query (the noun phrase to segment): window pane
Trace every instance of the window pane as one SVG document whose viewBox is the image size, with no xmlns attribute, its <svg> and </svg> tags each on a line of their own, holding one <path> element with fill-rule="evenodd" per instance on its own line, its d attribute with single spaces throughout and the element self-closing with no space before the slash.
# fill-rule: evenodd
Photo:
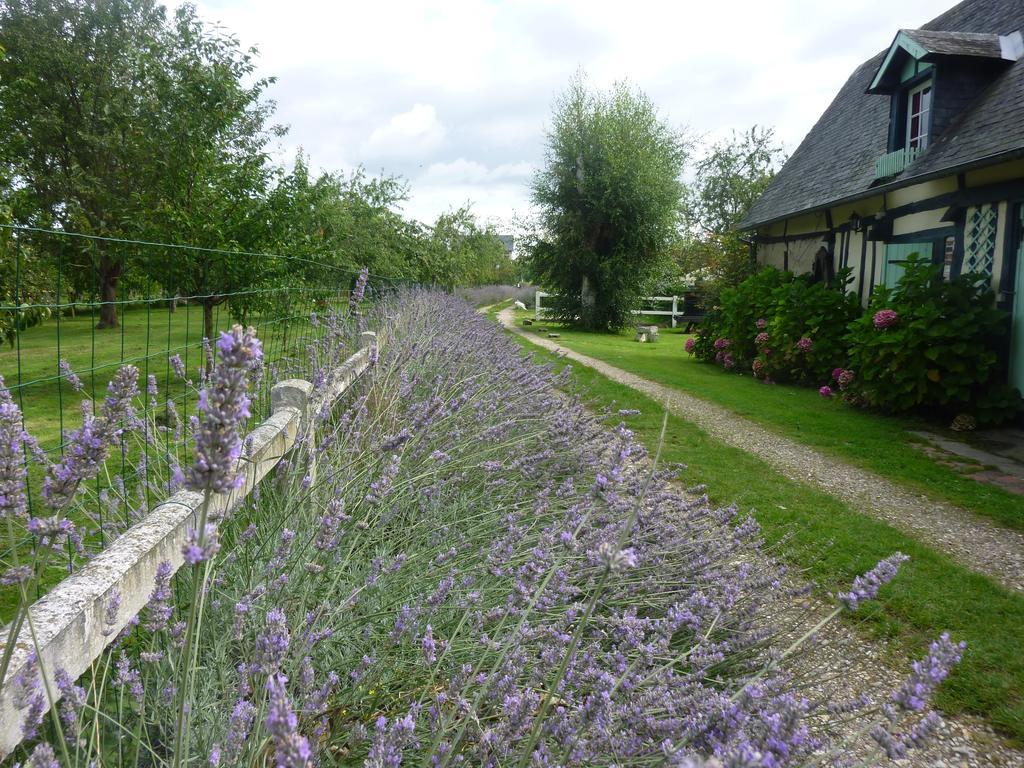
<svg viewBox="0 0 1024 768">
<path fill-rule="evenodd" d="M 914 114 L 920 111 L 921 105 L 921 92 L 917 92 L 912 95 L 911 106 L 911 114 Z"/>
<path fill-rule="evenodd" d="M 920 117 L 915 115 L 911 121 L 910 135 L 911 139 L 917 138 L 920 134 Z"/>
</svg>

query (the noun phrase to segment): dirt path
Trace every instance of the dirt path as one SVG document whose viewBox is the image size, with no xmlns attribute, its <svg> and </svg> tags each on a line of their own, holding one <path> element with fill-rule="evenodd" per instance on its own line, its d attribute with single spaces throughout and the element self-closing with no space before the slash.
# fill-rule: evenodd
<svg viewBox="0 0 1024 768">
<path fill-rule="evenodd" d="M 646 379 L 604 362 L 576 352 L 551 340 L 524 331 L 515 325 L 513 311 L 507 308 L 498 314 L 500 324 L 536 344 L 585 365 L 666 405 L 670 412 L 696 425 L 722 442 L 757 456 L 788 478 L 811 485 L 847 503 L 855 509 L 885 522 L 943 553 L 969 568 L 988 575 L 1010 589 L 1024 593 L 1024 534 L 995 525 L 964 509 L 927 498 L 881 477 L 778 435 L 751 421 L 709 402 Z"/>
</svg>

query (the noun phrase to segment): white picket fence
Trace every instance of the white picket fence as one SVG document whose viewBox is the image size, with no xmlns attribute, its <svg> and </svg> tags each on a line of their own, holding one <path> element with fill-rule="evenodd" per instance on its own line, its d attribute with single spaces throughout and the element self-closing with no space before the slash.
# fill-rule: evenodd
<svg viewBox="0 0 1024 768">
<path fill-rule="evenodd" d="M 33 604 L 17 638 L 5 681 L 0 688 L 0 761 L 20 743 L 22 713 L 16 705 L 17 686 L 12 683 L 29 662 L 30 653 L 37 650 L 40 670 L 55 700 L 61 695 L 53 677 L 62 668 L 74 679 L 84 674 L 124 627 L 145 607 L 153 590 L 157 566 L 166 560 L 176 572 L 183 562 L 182 546 L 190 529 L 195 527 L 203 498 L 202 494 L 181 490 L 155 508 L 80 569 Z M 245 437 L 246 453 L 238 460 L 237 469 L 244 477 L 244 484 L 237 490 L 211 498 L 209 516 L 213 518 L 232 512 L 307 432 L 310 417 L 330 409 L 370 365 L 372 349 L 379 343 L 375 332 L 363 332 L 359 350 L 328 376 L 327 385 L 316 394 L 312 383 L 297 378 L 276 383 L 271 392 L 272 415 Z M 109 624 L 105 615 L 108 600 L 116 592 L 122 598 L 115 625 Z M 0 655 L 10 639 L 0 643 Z M 311 462 L 316 451 L 307 451 Z"/>
<path fill-rule="evenodd" d="M 643 309 L 630 310 L 633 315 L 671 316 L 671 327 L 675 328 L 677 324 L 677 319 L 684 314 L 680 311 L 680 300 L 684 297 L 676 296 L 651 296 L 642 297 L 642 301 L 648 303 L 671 303 L 671 309 L 667 310 Z M 535 294 L 535 319 L 539 321 L 543 313 L 542 298 L 556 295 L 537 290 Z"/>
</svg>

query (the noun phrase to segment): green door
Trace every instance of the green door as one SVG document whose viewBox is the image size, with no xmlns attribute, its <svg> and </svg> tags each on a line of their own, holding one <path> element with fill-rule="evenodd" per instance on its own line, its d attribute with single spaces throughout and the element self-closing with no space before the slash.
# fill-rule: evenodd
<svg viewBox="0 0 1024 768">
<path fill-rule="evenodd" d="M 1016 210 L 1011 231 L 1015 241 L 1016 267 L 1015 271 L 1011 342 L 1011 357 L 1010 384 L 1024 394 L 1024 203 L 1020 203 L 1015 206 Z"/>
<path fill-rule="evenodd" d="M 894 287 L 905 272 L 904 263 L 910 255 L 917 254 L 924 259 L 929 261 L 932 257 L 933 243 L 909 243 L 887 244 L 885 251 L 885 263 L 883 269 L 883 284 L 889 287 Z"/>
</svg>

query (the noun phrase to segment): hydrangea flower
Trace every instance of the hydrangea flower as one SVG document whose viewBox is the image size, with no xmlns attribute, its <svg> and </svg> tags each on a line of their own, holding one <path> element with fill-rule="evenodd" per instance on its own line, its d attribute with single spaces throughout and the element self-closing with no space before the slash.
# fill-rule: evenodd
<svg viewBox="0 0 1024 768">
<path fill-rule="evenodd" d="M 696 345 L 695 339 L 692 336 L 686 339 L 684 344 L 684 348 L 687 353 L 693 355 Z"/>
<path fill-rule="evenodd" d="M 769 339 L 769 335 L 765 332 L 762 331 L 757 334 L 754 341 L 756 346 L 760 347 L 768 343 Z"/>
<path fill-rule="evenodd" d="M 808 337 L 802 337 L 797 341 L 796 346 L 801 352 L 807 353 L 811 351 L 814 345 L 814 343 L 812 339 Z"/>
<path fill-rule="evenodd" d="M 872 319 L 873 324 L 875 328 L 880 330 L 888 328 L 892 326 L 898 321 L 899 317 L 896 311 L 889 309 L 882 309 L 875 313 Z"/>
<path fill-rule="evenodd" d="M 823 397 L 827 398 L 831 397 L 833 393 L 831 387 L 824 385 L 819 388 L 819 394 Z"/>
<path fill-rule="evenodd" d="M 764 330 L 767 326 L 767 320 L 764 318 L 758 318 L 755 323 L 757 330 Z"/>
</svg>

